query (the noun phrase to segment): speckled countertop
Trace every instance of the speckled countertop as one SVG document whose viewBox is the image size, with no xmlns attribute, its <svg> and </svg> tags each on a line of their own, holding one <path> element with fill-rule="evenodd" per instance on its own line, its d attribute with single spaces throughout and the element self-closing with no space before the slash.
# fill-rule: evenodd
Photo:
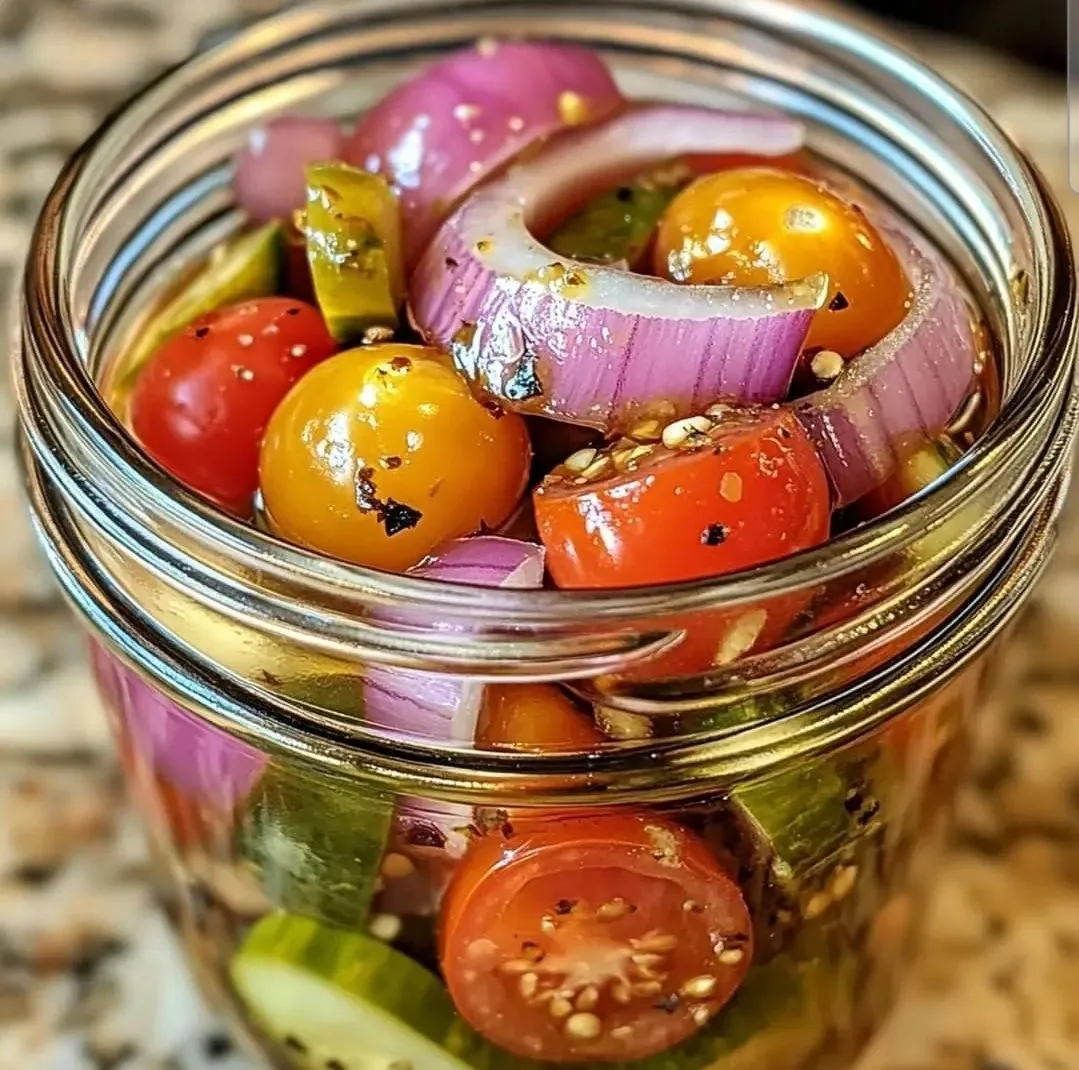
<svg viewBox="0 0 1079 1070">
<path fill-rule="evenodd" d="M 5 381 L 0 396 L 0 709 L 0 1070 L 204 1070 L 249 1067 L 200 1003 L 150 890 L 143 844 L 123 797 L 104 724 L 70 621 L 43 569 L 22 516 L 11 452 L 11 403 Z M 1064 521 L 1060 551 L 1009 653 L 1013 683 L 993 701 L 973 778 L 963 793 L 959 831 L 940 876 L 921 960 L 896 1016 L 867 1059 L 866 1070 L 1079 1070 L 1079 503 Z M 139 81 L 193 48 L 207 28 L 278 5 L 244 0 L 0 0 L 0 299 L 6 304 L 38 203 L 66 155 L 88 134 L 100 115 Z M 983 101 L 1041 165 L 1079 229 L 1079 200 L 1067 189 L 1064 84 L 952 42 L 918 37 L 913 48 Z"/>
</svg>

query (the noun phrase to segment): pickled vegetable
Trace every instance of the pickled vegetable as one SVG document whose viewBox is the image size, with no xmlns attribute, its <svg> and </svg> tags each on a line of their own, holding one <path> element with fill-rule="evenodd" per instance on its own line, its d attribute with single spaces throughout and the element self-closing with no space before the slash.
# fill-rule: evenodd
<svg viewBox="0 0 1079 1070">
<path fill-rule="evenodd" d="M 372 330 L 392 333 L 398 323 L 398 312 L 404 289 L 400 212 L 397 201 L 384 179 L 341 163 L 318 163 L 307 168 L 308 198 L 304 225 L 309 263 L 317 300 L 333 337 L 343 343 L 364 340 Z M 374 334 L 383 339 L 387 334 Z"/>
</svg>

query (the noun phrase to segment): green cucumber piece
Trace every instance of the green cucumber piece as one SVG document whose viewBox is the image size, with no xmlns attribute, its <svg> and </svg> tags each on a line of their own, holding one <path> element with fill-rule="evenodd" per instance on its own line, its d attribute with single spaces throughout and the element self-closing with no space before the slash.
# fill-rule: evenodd
<svg viewBox="0 0 1079 1070">
<path fill-rule="evenodd" d="M 579 261 L 607 264 L 623 261 L 631 268 L 637 267 L 646 252 L 657 224 L 667 207 L 690 179 L 688 168 L 671 166 L 645 173 L 595 197 L 558 227 L 546 243 L 557 254 Z"/>
<path fill-rule="evenodd" d="M 471 1070 L 466 1049 L 479 1040 L 460 1021 L 442 981 L 393 948 L 370 936 L 328 928 L 310 919 L 286 915 L 269 915 L 254 926 L 231 962 L 230 973 L 234 989 L 262 1031 L 280 1044 L 293 1066 L 310 1070 L 338 1067 L 353 1070 Z"/>
<path fill-rule="evenodd" d="M 307 251 L 316 298 L 332 336 L 341 343 L 363 340 L 373 328 L 392 332 L 398 325 L 398 310 L 403 297 L 404 283 L 400 210 L 393 192 L 381 177 L 342 163 L 321 163 L 307 166 L 308 198 L 304 223 Z"/>
<path fill-rule="evenodd" d="M 238 851 L 258 875 L 266 898 L 285 911 L 317 918 L 335 926 L 364 928 L 379 876 L 381 858 L 392 827 L 393 805 L 391 796 L 360 792 L 358 785 L 290 765 L 274 764 L 266 770 L 239 816 L 236 833 Z"/>
<path fill-rule="evenodd" d="M 255 230 L 242 233 L 218 248 L 190 280 L 169 300 L 153 314 L 142 330 L 139 341 L 124 356 L 114 380 L 121 391 L 129 389 L 149 359 L 169 340 L 198 318 L 219 308 L 247 300 L 274 295 L 280 289 L 283 267 L 283 225 L 279 222 L 272 222 Z"/>
</svg>

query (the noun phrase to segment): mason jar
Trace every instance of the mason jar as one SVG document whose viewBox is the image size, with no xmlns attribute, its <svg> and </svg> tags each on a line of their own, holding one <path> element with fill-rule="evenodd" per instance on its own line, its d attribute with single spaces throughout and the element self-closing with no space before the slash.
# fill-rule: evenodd
<svg viewBox="0 0 1079 1070">
<path fill-rule="evenodd" d="M 15 358 L 23 470 L 38 537 L 84 630 L 134 801 L 147 828 L 178 931 L 206 996 L 274 1067 L 490 1068 L 614 1061 L 657 1070 L 832 1067 L 849 1064 L 886 1015 L 902 977 L 1001 640 L 1046 565 L 1068 479 L 1074 425 L 1075 279 L 1062 219 L 1031 164 L 975 105 L 904 53 L 836 20 L 762 0 L 511 2 L 356 0 L 295 10 L 243 31 L 160 78 L 116 113 L 66 167 L 41 213 L 24 281 Z M 175 483 L 143 455 L 104 401 L 99 382 L 166 288 L 243 223 L 230 198 L 230 160 L 252 126 L 284 111 L 352 116 L 440 53 L 492 34 L 571 39 L 601 50 L 630 96 L 778 108 L 804 119 L 812 152 L 931 235 L 975 296 L 998 371 L 995 414 L 949 474 L 898 508 L 815 549 L 721 579 L 616 592 L 490 590 L 376 572 L 314 555 L 228 517 Z M 388 679 L 408 699 L 436 686 L 526 708 L 540 720 L 561 702 L 591 715 L 589 734 L 552 753 L 463 744 L 379 726 L 371 698 Z M 602 977 L 571 969 L 550 950 L 578 940 L 606 959 Z M 789 624 L 760 651 L 752 640 L 776 613 Z M 482 956 L 502 955 L 494 973 L 476 967 Z"/>
</svg>

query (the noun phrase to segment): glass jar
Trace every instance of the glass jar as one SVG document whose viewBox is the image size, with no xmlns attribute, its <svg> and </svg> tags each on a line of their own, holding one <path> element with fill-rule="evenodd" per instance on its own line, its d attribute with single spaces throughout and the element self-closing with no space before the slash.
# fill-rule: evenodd
<svg viewBox="0 0 1079 1070">
<path fill-rule="evenodd" d="M 116 114 L 65 170 L 41 214 L 25 280 L 16 352 L 22 462 L 38 533 L 64 591 L 84 624 L 131 788 L 175 903 L 177 925 L 204 989 L 275 1066 L 497 1067 L 611 1060 L 670 1069 L 837 1066 L 850 1062 L 886 1013 L 899 982 L 998 640 L 1044 567 L 1067 482 L 1074 425 L 1075 281 L 1062 220 L 1029 163 L 976 107 L 911 59 L 861 32 L 807 11 L 756 0 L 547 4 L 369 0 L 296 10 L 249 29 L 162 77 Z M 583 41 L 604 51 L 631 96 L 779 107 L 806 120 L 811 149 L 934 236 L 978 298 L 999 364 L 1000 413 L 948 475 L 898 509 L 819 548 L 722 580 L 610 594 L 478 589 L 386 575 L 319 558 L 223 516 L 170 481 L 135 449 L 94 385 L 167 285 L 241 224 L 229 201 L 229 159 L 251 125 L 284 110 L 352 115 L 439 52 L 485 36 L 524 33 Z M 433 681 L 460 694 L 591 710 L 601 731 L 558 753 L 514 753 L 380 728 L 369 717 L 375 680 L 418 695 Z M 603 977 L 574 975 L 553 951 L 571 940 L 599 941 L 611 957 Z M 493 973 L 473 961 L 534 930 Z M 755 640 L 779 619 L 764 653 Z"/>
</svg>

